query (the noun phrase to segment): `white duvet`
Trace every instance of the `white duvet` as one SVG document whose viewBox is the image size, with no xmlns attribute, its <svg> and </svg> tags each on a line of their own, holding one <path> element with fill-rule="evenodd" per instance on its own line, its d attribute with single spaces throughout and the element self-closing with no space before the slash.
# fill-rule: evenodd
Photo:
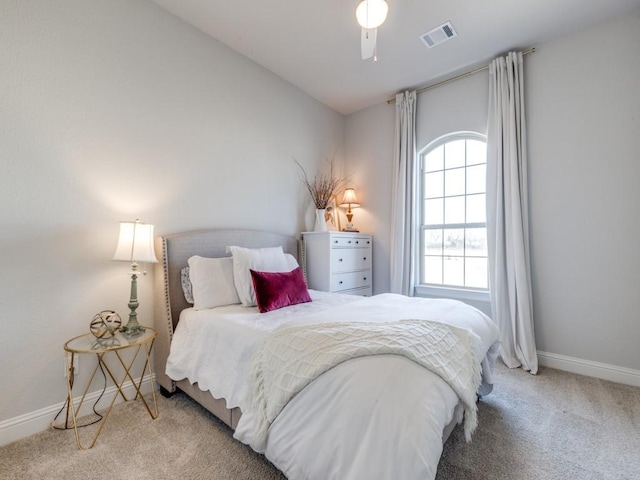
<svg viewBox="0 0 640 480">
<path fill-rule="evenodd" d="M 373 355 L 348 360 L 325 372 L 295 395 L 270 425 L 264 454 L 291 479 L 358 479 L 363 478 L 398 479 L 433 479 L 441 453 L 443 429 L 453 418 L 459 398 L 448 384 L 437 375 L 405 357 L 398 355 Z M 490 374 L 498 333 L 492 321 L 476 309 L 457 301 L 411 298 L 390 294 L 368 298 L 334 295 L 311 291 L 313 302 L 262 314 L 257 314 L 257 309 L 234 306 L 205 311 L 185 310 L 175 333 L 167 366 L 167 374 L 175 380 L 189 379 L 218 398 L 224 397 L 229 407 L 239 406 L 244 412 L 233 436 L 251 445 L 257 422 L 246 401 L 252 358 L 270 332 L 283 325 L 341 322 L 362 322 L 379 323 L 410 319 L 422 319 L 446 323 L 472 331 L 480 340 L 474 343 L 475 357 L 482 359 L 485 386 L 491 383 Z"/>
</svg>

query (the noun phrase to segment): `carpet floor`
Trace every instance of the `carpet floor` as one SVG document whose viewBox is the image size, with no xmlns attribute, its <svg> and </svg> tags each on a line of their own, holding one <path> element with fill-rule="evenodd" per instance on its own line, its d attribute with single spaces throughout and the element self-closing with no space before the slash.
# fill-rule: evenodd
<svg viewBox="0 0 640 480">
<path fill-rule="evenodd" d="M 446 444 L 438 469 L 437 480 L 556 480 L 640 480 L 640 389 L 542 367 L 537 377 L 519 370 L 511 370 L 498 365 L 494 392 L 479 403 L 479 425 L 471 443 L 465 443 L 462 429 L 457 427 Z M 182 393 L 168 399 L 158 396 L 160 417 L 152 421 L 140 402 L 129 402 L 115 406 L 94 449 L 80 452 L 76 446 L 73 431 L 46 431 L 0 448 L 0 478 L 25 480 L 38 479 L 127 479 L 226 479 L 259 480 L 284 479 L 283 475 L 262 456 L 232 438 L 231 430 Z M 93 427 L 87 427 L 81 436 L 88 439 Z"/>
</svg>

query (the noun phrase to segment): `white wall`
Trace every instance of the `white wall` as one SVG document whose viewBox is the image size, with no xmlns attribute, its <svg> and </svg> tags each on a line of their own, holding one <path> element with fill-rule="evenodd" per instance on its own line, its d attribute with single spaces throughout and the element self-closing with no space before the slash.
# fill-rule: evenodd
<svg viewBox="0 0 640 480">
<path fill-rule="evenodd" d="M 312 172 L 330 156 L 343 159 L 344 118 L 272 74 L 165 12 L 151 2 L 123 0 L 61 0 L 55 2 L 4 0 L 0 17 L 0 155 L 2 166 L 0 197 L 0 362 L 2 366 L 0 393 L 0 422 L 62 402 L 67 394 L 63 374 L 63 344 L 67 338 L 86 332 L 92 315 L 100 310 L 111 307 L 126 317 L 130 282 L 128 265 L 111 261 L 118 235 L 118 221 L 138 218 L 156 225 L 157 235 L 216 226 L 267 229 L 291 235 L 312 227 L 312 205 L 300 182 L 294 157 Z M 152 278 L 139 278 L 140 323 L 151 324 Z M 90 372 L 80 363 L 81 379 Z"/>
<path fill-rule="evenodd" d="M 390 269 L 389 271 L 392 180 L 393 133 L 395 126 L 395 106 L 384 103 L 348 116 L 346 124 L 346 144 L 345 151 L 346 171 L 353 174 L 353 180 L 361 207 L 353 210 L 353 223 L 360 231 L 374 234 L 373 243 L 373 293 L 377 294 L 390 291 Z"/>
<path fill-rule="evenodd" d="M 540 350 L 640 370 L 640 251 L 638 247 L 640 236 L 640 187 L 640 94 L 640 9 L 633 14 L 614 22 L 601 25 L 565 39 L 541 46 L 526 62 L 527 95 L 530 147 L 531 247 L 534 305 L 537 345 Z"/>
<path fill-rule="evenodd" d="M 531 251 L 536 336 L 538 349 L 546 352 L 640 371 L 640 350 L 637 345 L 640 334 L 640 251 L 637 244 L 640 237 L 640 222 L 638 218 L 640 166 L 640 97 L 637 90 L 640 83 L 640 10 L 632 15 L 538 47 L 525 61 L 530 164 Z M 376 294 L 389 290 L 389 249 L 391 206 L 391 168 L 393 145 L 394 106 L 380 104 L 346 118 L 346 156 L 349 168 L 359 172 L 367 215 L 359 217 L 359 225 L 376 236 L 374 255 L 374 285 Z M 418 149 L 445 133 L 458 130 L 486 131 L 488 73 L 484 72 L 420 94 L 418 104 Z"/>
</svg>

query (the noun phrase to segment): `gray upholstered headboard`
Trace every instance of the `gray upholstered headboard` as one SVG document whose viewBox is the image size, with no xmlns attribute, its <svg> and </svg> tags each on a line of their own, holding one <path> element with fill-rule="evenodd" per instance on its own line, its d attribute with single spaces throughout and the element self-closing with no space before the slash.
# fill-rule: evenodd
<svg viewBox="0 0 640 480">
<path fill-rule="evenodd" d="M 182 291 L 180 275 L 181 269 L 188 265 L 188 259 L 195 254 L 205 257 L 221 257 L 230 256 L 225 247 L 234 245 L 250 248 L 258 248 L 282 246 L 284 251 L 299 259 L 300 242 L 297 238 L 272 232 L 249 230 L 210 229 L 170 235 L 156 239 L 156 250 L 159 260 L 155 270 L 155 306 L 154 311 L 155 325 L 158 335 L 155 345 L 155 372 L 157 381 L 166 389 L 170 391 L 174 390 L 173 382 L 164 374 L 167 356 L 174 329 L 178 322 L 181 311 L 190 306 L 186 301 Z"/>
</svg>

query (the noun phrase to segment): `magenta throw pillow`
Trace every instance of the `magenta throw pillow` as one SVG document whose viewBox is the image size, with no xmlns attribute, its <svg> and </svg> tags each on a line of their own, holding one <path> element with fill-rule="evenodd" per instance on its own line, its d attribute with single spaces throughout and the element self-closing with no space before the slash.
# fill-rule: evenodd
<svg viewBox="0 0 640 480">
<path fill-rule="evenodd" d="M 262 313 L 301 303 L 312 302 L 302 273 L 301 267 L 298 267 L 289 272 L 261 272 L 250 269 L 256 296 L 256 302 L 260 313 Z"/>
</svg>

